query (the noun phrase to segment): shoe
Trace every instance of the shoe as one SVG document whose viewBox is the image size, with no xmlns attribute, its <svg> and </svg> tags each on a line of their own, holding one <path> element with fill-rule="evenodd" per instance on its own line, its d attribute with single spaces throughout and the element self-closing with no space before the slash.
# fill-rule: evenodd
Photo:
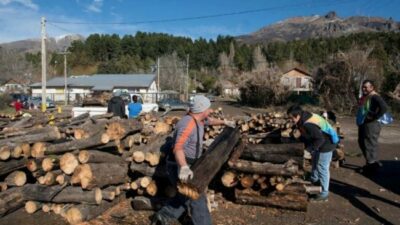
<svg viewBox="0 0 400 225">
<path fill-rule="evenodd" d="M 160 214 L 159 213 L 155 213 L 152 218 L 151 221 L 151 225 L 167 225 L 170 223 L 168 223 L 166 218 Z"/>
<path fill-rule="evenodd" d="M 318 203 L 321 202 L 321 203 L 324 202 L 328 202 L 328 196 L 324 196 L 317 194 L 319 195 L 316 195 L 310 198 L 310 202 Z"/>
</svg>

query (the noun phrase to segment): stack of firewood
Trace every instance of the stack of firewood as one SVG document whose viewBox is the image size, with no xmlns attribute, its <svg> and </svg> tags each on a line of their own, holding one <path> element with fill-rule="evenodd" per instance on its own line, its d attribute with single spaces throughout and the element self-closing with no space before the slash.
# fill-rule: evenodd
<svg viewBox="0 0 400 225">
<path fill-rule="evenodd" d="M 150 115 L 145 115 L 139 120 L 122 120 L 109 114 L 90 117 L 87 113 L 73 119 L 62 114 L 55 114 L 50 117 L 44 116 L 21 117 L 22 119 L 8 123 L 0 132 L 0 217 L 24 206 L 28 213 L 33 213 L 39 210 L 60 214 L 71 223 L 81 222 L 95 217 L 118 202 L 123 191 L 132 191 L 151 196 L 157 194 L 157 187 L 151 175 L 139 177 L 132 175 L 130 169 L 136 172 L 135 164 L 140 165 L 148 170 L 154 169 L 160 162 L 162 155 L 160 150 L 161 140 L 171 134 L 173 124 L 178 118 L 164 118 L 165 122 L 157 120 Z"/>
</svg>

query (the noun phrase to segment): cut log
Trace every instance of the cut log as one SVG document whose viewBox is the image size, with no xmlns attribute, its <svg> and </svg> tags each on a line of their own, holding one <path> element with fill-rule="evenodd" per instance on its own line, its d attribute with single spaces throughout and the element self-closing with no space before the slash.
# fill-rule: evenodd
<svg viewBox="0 0 400 225">
<path fill-rule="evenodd" d="M 233 149 L 239 140 L 240 136 L 239 128 L 233 129 L 235 128 L 226 127 L 223 131 L 215 140 L 206 153 L 201 156 L 193 165 L 191 168 L 194 174 L 194 179 L 190 180 L 186 183 L 180 183 L 178 187 L 178 191 L 182 194 L 191 198 L 192 199 L 198 199 L 201 193 L 203 193 L 210 182 L 223 165 L 228 159 Z"/>
<path fill-rule="evenodd" d="M 233 171 L 226 171 L 221 178 L 221 180 L 222 184 L 226 187 L 232 187 L 236 186 L 238 182 L 238 178 L 237 174 Z"/>
<path fill-rule="evenodd" d="M 141 163 L 144 162 L 145 158 L 145 156 L 144 152 L 140 151 L 134 151 L 132 155 L 132 160 L 137 163 Z"/>
<path fill-rule="evenodd" d="M 56 184 L 57 182 L 56 180 L 57 176 L 62 174 L 62 172 L 61 170 L 58 170 L 54 171 L 50 171 L 46 173 L 43 177 L 43 179 L 40 183 L 40 180 L 39 183 L 44 185 L 48 185 L 48 186 Z"/>
<path fill-rule="evenodd" d="M 59 154 L 76 150 L 82 149 L 86 149 L 97 146 L 105 144 L 109 142 L 109 140 L 108 136 L 101 132 L 99 132 L 90 138 L 78 140 L 74 140 L 62 143 L 50 145 L 46 148 L 44 153 L 47 155 L 58 154 Z"/>
<path fill-rule="evenodd" d="M 7 184 L 4 182 L 0 182 L 0 192 L 6 191 L 8 188 Z"/>
<path fill-rule="evenodd" d="M 75 170 L 76 168 L 79 164 L 77 157 L 74 154 L 70 153 L 65 153 L 60 159 L 60 168 L 64 173 L 68 175 L 72 174 Z"/>
<path fill-rule="evenodd" d="M 88 150 L 83 150 L 79 152 L 78 158 L 80 163 L 106 163 L 104 162 L 111 163 L 123 163 L 124 161 L 121 157 L 105 152 L 93 150 L 87 151 Z"/>
<path fill-rule="evenodd" d="M 0 141 L 0 145 L 3 145 L 7 143 L 7 142 L 20 143 L 22 142 L 27 143 L 43 142 L 50 141 L 58 140 L 58 139 L 62 138 L 62 136 L 57 127 L 50 127 L 49 126 L 48 131 L 41 133 L 36 133 L 28 135 L 12 137 L 7 139 L 1 140 Z"/>
<path fill-rule="evenodd" d="M 238 160 L 235 164 L 228 163 L 230 167 L 230 168 L 241 172 L 250 173 L 256 173 L 262 175 L 277 175 L 288 176 L 301 175 L 303 171 L 299 170 L 299 167 L 294 161 L 290 160 L 287 163 L 283 164 L 262 163 L 243 160 Z"/>
<path fill-rule="evenodd" d="M 296 156 L 279 154 L 263 153 L 250 150 L 245 150 L 247 151 L 244 151 L 241 157 L 241 159 L 249 160 L 250 161 L 263 162 L 267 162 L 271 163 L 280 164 L 284 163 L 291 159 L 297 162 L 299 166 L 303 164 L 303 156 Z"/>
<path fill-rule="evenodd" d="M 150 166 L 155 166 L 159 164 L 160 160 L 160 153 L 158 152 L 146 152 L 145 155 L 145 161 L 149 163 Z"/>
<path fill-rule="evenodd" d="M 115 199 L 116 195 L 115 191 L 115 187 L 111 186 L 105 189 L 101 190 L 103 200 L 109 201 L 113 201 Z"/>
<path fill-rule="evenodd" d="M 61 185 L 68 184 L 70 182 L 71 176 L 69 176 L 65 174 L 61 174 L 56 177 L 56 182 Z"/>
<path fill-rule="evenodd" d="M 12 160 L 4 161 L 0 161 L 0 176 L 2 176 L 19 169 L 22 169 L 26 167 L 28 160 L 24 159 L 10 159 Z"/>
<path fill-rule="evenodd" d="M 113 206 L 119 203 L 122 198 L 118 197 L 117 199 L 111 202 L 103 201 L 102 204 L 98 205 L 98 206 L 82 204 L 71 207 L 66 213 L 66 218 L 70 224 L 75 224 L 80 223 L 84 221 L 90 220 L 98 216 Z"/>
<path fill-rule="evenodd" d="M 0 217 L 2 217 L 24 206 L 25 200 L 23 195 L 23 191 L 24 187 L 16 187 L 7 190 L 3 192 L 0 192 Z"/>
<path fill-rule="evenodd" d="M 14 171 L 7 176 L 4 181 L 7 185 L 8 186 L 22 186 L 26 183 L 27 179 L 25 172 L 21 171 Z"/>
<path fill-rule="evenodd" d="M 31 149 L 31 156 L 35 158 L 40 158 L 44 157 L 44 153 L 46 149 L 46 143 L 42 142 L 37 142 L 35 143 L 34 143 Z"/>
<path fill-rule="evenodd" d="M 57 156 L 51 156 L 43 159 L 42 164 L 42 169 L 47 172 L 55 169 L 59 168 L 59 157 Z"/>
<path fill-rule="evenodd" d="M 8 160 L 11 156 L 11 148 L 8 146 L 2 146 L 0 149 L 0 160 L 4 160 L 2 161 Z"/>
<path fill-rule="evenodd" d="M 42 203 L 34 201 L 27 201 L 25 204 L 25 210 L 28 214 L 32 214 L 36 212 L 42 208 Z"/>
<path fill-rule="evenodd" d="M 289 155 L 296 156 L 303 156 L 304 152 L 304 144 L 302 143 L 290 143 L 288 144 L 247 144 L 245 148 L 243 154 L 248 154 L 252 153 L 252 156 L 253 154 L 255 158 L 260 158 L 262 161 L 262 157 L 269 154 Z"/>
<path fill-rule="evenodd" d="M 65 186 L 56 185 L 52 186 L 49 186 L 37 184 L 27 184 L 25 185 L 24 185 L 22 190 L 23 194 L 25 200 L 29 200 L 43 202 L 51 202 L 53 198 L 65 188 Z"/>
<path fill-rule="evenodd" d="M 236 203 L 240 204 L 253 205 L 258 205 L 286 209 L 301 211 L 307 211 L 308 202 L 307 201 L 307 194 L 293 194 L 277 195 L 271 194 L 268 196 L 263 196 L 256 192 L 248 189 L 243 191 L 236 189 L 235 192 Z"/>
<path fill-rule="evenodd" d="M 82 204 L 80 203 L 89 204 L 96 204 L 96 205 L 100 204 L 103 198 L 101 189 L 97 188 L 92 189 L 94 190 L 86 191 L 81 189 L 83 188 L 77 187 L 68 186 L 58 193 L 55 197 L 51 199 L 51 202 L 58 203 L 77 203 Z"/>
<path fill-rule="evenodd" d="M 155 196 L 157 193 L 158 188 L 157 187 L 156 183 L 153 179 L 147 186 L 146 189 L 146 193 L 151 196 Z"/>
<path fill-rule="evenodd" d="M 240 178 L 240 180 L 241 186 L 246 189 L 249 188 L 251 188 L 254 184 L 254 180 L 251 175 L 246 175 Z"/>
<path fill-rule="evenodd" d="M 95 187 L 102 187 L 115 184 L 120 184 L 126 182 L 128 179 L 128 166 L 125 164 L 101 163 L 97 164 L 84 164 L 80 165 L 76 168 L 70 182 L 77 183 L 79 182 L 84 189 L 91 189 Z"/>
<path fill-rule="evenodd" d="M 116 121 L 109 124 L 108 125 L 106 133 L 110 139 L 111 140 L 116 140 L 116 139 L 120 140 L 124 138 L 126 136 L 133 133 L 140 131 L 142 128 L 142 124 L 137 120 L 119 120 L 121 121 Z"/>
</svg>

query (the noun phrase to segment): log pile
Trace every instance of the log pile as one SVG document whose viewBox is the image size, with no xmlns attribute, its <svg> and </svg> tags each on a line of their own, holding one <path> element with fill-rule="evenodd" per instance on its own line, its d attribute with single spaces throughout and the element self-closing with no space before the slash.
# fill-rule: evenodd
<svg viewBox="0 0 400 225">
<path fill-rule="evenodd" d="M 139 184 L 139 189 L 149 196 L 154 196 L 157 192 L 157 186 L 154 180 L 149 176 L 138 179 L 130 175 L 131 162 L 140 151 L 143 155 L 143 163 L 147 164 L 152 168 L 159 164 L 162 154 L 157 145 L 161 145 L 161 139 L 170 135 L 174 123 L 168 124 L 145 115 L 140 120 L 123 120 L 108 114 L 90 117 L 86 114 L 73 118 L 62 115 L 55 114 L 51 117 L 43 116 L 39 114 L 26 118 L 22 117 L 18 120 L 11 120 L 0 129 L 0 218 L 24 206 L 27 213 L 34 213 L 40 210 L 59 214 L 72 224 L 78 223 L 95 217 L 117 203 L 123 198 L 121 194 L 132 189 L 133 184 Z"/>
</svg>

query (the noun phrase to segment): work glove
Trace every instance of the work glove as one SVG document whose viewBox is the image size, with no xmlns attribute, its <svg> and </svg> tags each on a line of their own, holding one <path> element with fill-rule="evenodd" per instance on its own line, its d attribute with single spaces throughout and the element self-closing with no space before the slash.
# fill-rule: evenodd
<svg viewBox="0 0 400 225">
<path fill-rule="evenodd" d="M 178 176 L 181 181 L 183 182 L 187 182 L 189 180 L 193 178 L 193 171 L 189 168 L 190 167 L 186 165 L 184 166 L 183 166 L 179 168 L 179 172 Z"/>
<path fill-rule="evenodd" d="M 229 127 L 234 128 L 236 127 L 236 122 L 235 121 L 231 121 L 226 119 L 224 119 L 224 125 Z"/>
</svg>

